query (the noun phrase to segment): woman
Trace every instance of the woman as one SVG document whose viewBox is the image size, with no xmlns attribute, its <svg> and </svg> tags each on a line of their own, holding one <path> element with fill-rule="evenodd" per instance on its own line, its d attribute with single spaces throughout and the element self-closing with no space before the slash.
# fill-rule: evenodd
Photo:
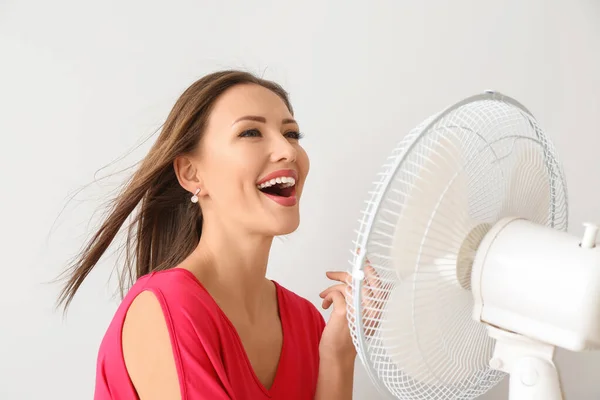
<svg viewBox="0 0 600 400">
<path fill-rule="evenodd" d="M 291 233 L 299 224 L 299 201 L 309 169 L 309 159 L 300 144 L 301 134 L 286 93 L 279 85 L 240 71 L 222 71 L 203 77 L 188 88 L 176 102 L 155 144 L 121 194 L 116 198 L 110 214 L 71 269 L 70 276 L 59 301 L 67 307 L 83 281 L 136 208 L 138 212 L 130 228 L 127 243 L 133 246 L 129 273 L 135 280 L 116 313 L 103 339 L 98 356 L 95 399 L 189 400 L 210 399 L 286 399 L 351 399 L 355 352 L 347 327 L 344 296 L 346 273 L 329 271 L 328 278 L 341 282 L 321 292 L 324 308 L 334 307 L 328 324 L 311 303 L 265 277 L 270 248 L 274 237 Z"/>
</svg>

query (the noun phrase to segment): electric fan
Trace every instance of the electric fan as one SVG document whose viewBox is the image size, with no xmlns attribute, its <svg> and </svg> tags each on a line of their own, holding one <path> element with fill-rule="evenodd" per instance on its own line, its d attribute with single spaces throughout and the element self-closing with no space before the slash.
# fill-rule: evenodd
<svg viewBox="0 0 600 400">
<path fill-rule="evenodd" d="M 600 348 L 600 250 L 595 245 L 598 227 L 587 223 L 582 239 L 567 233 L 568 213 L 566 182 L 554 148 L 529 111 L 514 99 L 491 90 L 464 100 L 429 118 L 409 133 L 392 153 L 375 183 L 361 220 L 351 262 L 353 269 L 347 292 L 347 317 L 354 344 L 360 359 L 372 380 L 381 391 L 400 399 L 475 399 L 509 375 L 509 395 L 512 400 L 562 400 L 560 381 L 553 359 L 555 347 L 578 351 Z"/>
</svg>

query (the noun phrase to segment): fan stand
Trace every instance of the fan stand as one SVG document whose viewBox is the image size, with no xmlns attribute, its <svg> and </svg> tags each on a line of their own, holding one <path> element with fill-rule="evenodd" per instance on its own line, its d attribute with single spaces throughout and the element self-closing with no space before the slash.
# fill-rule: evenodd
<svg viewBox="0 0 600 400">
<path fill-rule="evenodd" d="M 560 384 L 559 374 L 553 361 L 555 347 L 551 345 L 534 340 L 521 335 L 503 330 L 492 326 L 488 326 L 488 335 L 496 340 L 493 357 L 490 361 L 491 368 L 505 372 L 510 375 L 509 388 L 509 400 L 564 400 Z"/>
</svg>

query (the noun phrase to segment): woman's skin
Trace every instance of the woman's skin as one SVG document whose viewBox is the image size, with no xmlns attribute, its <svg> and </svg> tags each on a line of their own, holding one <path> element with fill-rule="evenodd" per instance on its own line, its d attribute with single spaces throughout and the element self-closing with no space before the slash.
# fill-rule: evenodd
<svg viewBox="0 0 600 400">
<path fill-rule="evenodd" d="M 270 249 L 275 236 L 288 234 L 297 229 L 300 220 L 298 203 L 285 205 L 279 204 L 258 189 L 257 184 L 266 174 L 286 169 L 295 179 L 295 196 L 299 201 L 309 170 L 309 159 L 299 140 L 300 128 L 281 99 L 274 93 L 258 85 L 243 84 L 229 89 L 215 103 L 203 135 L 195 152 L 180 157 L 173 163 L 180 185 L 192 194 L 197 190 L 204 221 L 201 239 L 193 252 L 177 267 L 189 270 L 199 279 L 236 328 L 255 373 L 266 388 L 271 387 L 279 359 L 282 342 L 282 331 L 274 283 L 265 277 Z M 129 375 L 141 400 L 173 400 L 181 398 L 178 380 L 168 332 L 162 311 L 153 293 L 144 292 L 135 299 L 128 312 L 122 334 L 124 358 Z M 343 272 L 328 272 L 328 278 L 341 282 L 320 293 L 326 310 L 333 304 L 333 310 L 323 334 L 319 349 L 320 365 L 316 399 L 351 399 L 356 353 L 348 330 L 344 292 L 348 275 Z"/>
</svg>

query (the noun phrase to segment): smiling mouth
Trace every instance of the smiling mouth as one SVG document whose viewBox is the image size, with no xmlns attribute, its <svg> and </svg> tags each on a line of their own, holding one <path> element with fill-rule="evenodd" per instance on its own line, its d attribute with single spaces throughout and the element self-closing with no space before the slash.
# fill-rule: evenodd
<svg viewBox="0 0 600 400">
<path fill-rule="evenodd" d="M 296 180 L 291 177 L 278 177 L 262 183 L 257 186 L 258 190 L 264 193 L 272 196 L 285 197 L 287 198 L 293 196 L 295 193 L 296 185 Z"/>
</svg>

